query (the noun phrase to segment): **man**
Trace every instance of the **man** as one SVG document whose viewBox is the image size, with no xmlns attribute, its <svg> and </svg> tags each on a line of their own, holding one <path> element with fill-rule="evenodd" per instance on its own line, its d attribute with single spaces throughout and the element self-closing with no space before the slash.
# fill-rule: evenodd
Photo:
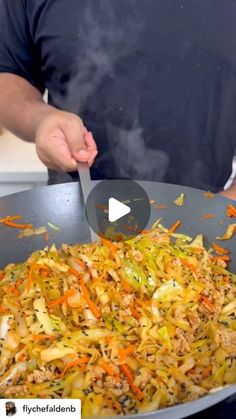
<svg viewBox="0 0 236 419">
<path fill-rule="evenodd" d="M 236 143 L 236 4 L 230 0 L 67 0 L 17 0 L 0 0 L 0 123 L 26 141 L 35 141 L 38 155 L 49 169 L 49 183 L 58 183 L 75 179 L 76 161 L 89 161 L 93 179 L 124 177 L 154 180 L 187 185 L 217 192 L 221 192 L 231 172 Z M 223 194 L 236 200 L 236 182 Z M 43 95 L 46 88 L 49 95 L 49 104 L 44 103 Z"/>
<path fill-rule="evenodd" d="M 17 411 L 16 408 L 15 403 L 11 401 L 5 403 L 6 411 L 6 416 L 11 416 L 15 415 Z"/>
</svg>

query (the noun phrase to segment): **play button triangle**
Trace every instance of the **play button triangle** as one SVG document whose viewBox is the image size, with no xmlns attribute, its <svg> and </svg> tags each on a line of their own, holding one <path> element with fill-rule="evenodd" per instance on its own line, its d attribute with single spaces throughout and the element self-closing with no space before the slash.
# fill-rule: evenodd
<svg viewBox="0 0 236 419">
<path fill-rule="evenodd" d="M 131 208 L 118 200 L 114 198 L 109 198 L 108 213 L 109 222 L 114 222 L 123 217 L 131 212 Z"/>
</svg>

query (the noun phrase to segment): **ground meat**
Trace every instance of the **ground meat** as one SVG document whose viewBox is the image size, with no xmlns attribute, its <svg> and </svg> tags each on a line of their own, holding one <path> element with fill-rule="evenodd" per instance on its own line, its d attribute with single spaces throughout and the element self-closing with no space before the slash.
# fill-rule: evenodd
<svg viewBox="0 0 236 419">
<path fill-rule="evenodd" d="M 190 334 L 187 336 L 185 336 L 183 331 L 181 329 L 177 328 L 176 331 L 176 337 L 177 338 L 173 339 L 173 343 L 174 349 L 176 353 L 185 353 L 186 351 L 189 352 L 191 351 L 191 348 L 189 344 L 193 339 L 193 335 L 192 337 Z"/>
<path fill-rule="evenodd" d="M 131 316 L 132 314 L 129 308 L 125 309 L 127 310 L 119 310 L 119 319 L 121 322 L 127 319 L 127 316 Z"/>
<path fill-rule="evenodd" d="M 105 387 L 109 389 L 113 394 L 117 396 L 121 396 L 123 394 L 128 392 L 129 390 L 129 386 L 127 382 L 123 381 L 122 382 L 120 381 L 118 382 L 115 378 L 111 377 L 106 377 L 105 383 Z"/>
<path fill-rule="evenodd" d="M 187 333 L 182 330 L 178 328 L 177 327 L 176 332 L 175 339 L 173 339 L 173 343 L 175 352 L 180 353 L 191 352 L 191 350 L 190 343 L 194 341 L 195 339 L 194 335 L 191 333 Z"/>
<path fill-rule="evenodd" d="M 122 303 L 124 307 L 126 307 L 131 306 L 129 305 L 133 302 L 134 298 L 134 295 L 132 294 L 125 294 L 122 299 Z"/>
<path fill-rule="evenodd" d="M 19 385 L 17 386 L 12 386 L 1 388 L 0 386 L 0 393 L 4 395 L 5 396 L 15 397 L 19 396 L 23 396 L 27 394 L 28 390 L 27 385 Z"/>
<path fill-rule="evenodd" d="M 184 310 L 185 312 L 184 307 L 178 307 L 177 309 L 176 307 L 174 314 L 174 318 L 178 320 L 185 320 L 184 312 Z"/>
<path fill-rule="evenodd" d="M 31 383 L 35 383 L 40 384 L 46 381 L 50 381 L 55 379 L 56 377 L 56 376 L 53 372 L 48 370 L 44 367 L 43 366 L 40 370 L 36 370 L 27 376 L 27 381 Z"/>
<path fill-rule="evenodd" d="M 195 372 L 193 372 L 189 371 L 187 375 L 188 375 L 188 377 L 192 380 L 194 384 L 197 384 L 201 383 L 202 379 L 202 375 Z"/>
<path fill-rule="evenodd" d="M 92 373 L 91 377 L 93 381 L 94 381 L 102 379 L 102 378 L 105 373 L 104 369 L 98 366 L 96 366 L 92 368 Z"/>
<path fill-rule="evenodd" d="M 226 330 L 220 330 L 222 331 L 218 331 L 217 337 L 219 342 L 223 348 L 224 349 L 231 355 L 236 355 L 236 331 Z"/>
<path fill-rule="evenodd" d="M 153 362 L 155 362 L 156 358 L 156 356 L 154 355 L 149 355 L 148 357 L 147 355 L 147 360 L 152 363 Z"/>
<path fill-rule="evenodd" d="M 200 322 L 201 321 L 199 315 L 197 311 L 193 311 L 195 312 L 189 312 L 187 317 L 192 329 L 194 330 L 197 329 Z"/>
</svg>

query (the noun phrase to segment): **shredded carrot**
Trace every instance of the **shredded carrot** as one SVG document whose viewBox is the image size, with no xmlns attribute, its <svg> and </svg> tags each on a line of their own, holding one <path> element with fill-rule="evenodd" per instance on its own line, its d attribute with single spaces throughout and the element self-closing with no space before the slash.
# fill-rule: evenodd
<svg viewBox="0 0 236 419">
<path fill-rule="evenodd" d="M 134 317 L 138 320 L 140 319 L 141 315 L 134 307 L 130 307 L 130 310 Z"/>
<path fill-rule="evenodd" d="M 125 224 L 123 224 L 122 227 L 126 230 L 131 232 L 135 232 L 135 233 L 139 232 L 139 229 L 133 226 Z"/>
<path fill-rule="evenodd" d="M 76 259 L 76 263 L 84 270 L 86 269 L 86 264 L 80 259 Z"/>
<path fill-rule="evenodd" d="M 4 272 L 0 272 L 0 280 L 2 280 L 4 278 L 5 274 Z"/>
<path fill-rule="evenodd" d="M 115 378 L 118 378 L 118 374 L 116 372 L 108 363 L 104 362 L 103 362 L 101 366 L 108 375 Z"/>
<path fill-rule="evenodd" d="M 12 294 L 16 296 L 19 296 L 20 294 L 20 290 L 19 292 L 18 288 L 16 288 L 15 284 L 13 284 L 6 288 L 6 293 Z"/>
<path fill-rule="evenodd" d="M 21 229 L 25 229 L 32 228 L 34 227 L 30 224 L 24 224 L 16 223 L 10 220 L 7 220 L 3 223 L 6 225 L 10 227 L 18 228 Z"/>
<path fill-rule="evenodd" d="M 236 208 L 233 204 L 229 204 L 231 205 L 228 205 L 226 211 L 226 215 L 229 217 L 236 217 Z"/>
<path fill-rule="evenodd" d="M 0 306 L 0 313 L 4 313 L 8 311 L 8 308 L 4 307 L 5 306 Z"/>
<path fill-rule="evenodd" d="M 223 275 L 223 282 L 227 284 L 229 283 L 229 277 L 225 275 L 224 277 Z"/>
<path fill-rule="evenodd" d="M 45 241 L 48 241 L 49 240 L 49 236 L 48 232 L 45 232 L 45 236 L 43 237 L 45 237 Z"/>
<path fill-rule="evenodd" d="M 146 234 L 150 234 L 151 230 L 145 229 L 146 230 L 142 230 L 142 234 L 145 235 Z"/>
<path fill-rule="evenodd" d="M 229 253 L 229 250 L 224 248 L 219 245 L 215 243 L 214 244 L 213 242 L 212 247 L 217 253 L 221 255 L 225 255 Z"/>
<path fill-rule="evenodd" d="M 85 284 L 83 277 L 81 277 L 80 280 L 80 285 L 82 293 L 83 298 L 84 298 L 88 305 L 90 309 L 96 318 L 98 318 L 102 315 L 101 314 L 100 310 L 96 307 L 95 303 L 90 299 L 89 292 Z"/>
<path fill-rule="evenodd" d="M 230 260 L 230 257 L 226 255 L 218 255 L 216 256 L 211 256 L 212 261 L 213 260 L 217 260 L 228 261 Z"/>
<path fill-rule="evenodd" d="M 49 272 L 50 270 L 50 269 L 47 265 L 36 263 L 32 263 L 31 265 L 33 269 L 45 270 Z"/>
<path fill-rule="evenodd" d="M 20 296 L 20 292 L 18 288 L 15 287 L 14 292 L 13 290 L 14 295 L 19 296 Z"/>
<path fill-rule="evenodd" d="M 133 289 L 132 288 L 129 284 L 124 278 L 120 277 L 120 281 L 123 288 L 127 293 L 131 293 Z"/>
<path fill-rule="evenodd" d="M 110 240 L 104 239 L 106 238 L 101 237 L 101 240 L 103 244 L 109 248 L 111 252 L 113 257 L 114 257 L 117 251 L 117 248 L 114 243 L 113 244 Z"/>
<path fill-rule="evenodd" d="M 80 366 L 85 365 L 89 362 L 90 358 L 88 357 L 82 357 L 74 360 L 67 364 L 61 373 L 61 378 L 63 378 L 66 372 L 70 369 L 76 366 Z"/>
<path fill-rule="evenodd" d="M 70 290 L 68 291 L 63 295 L 56 300 L 50 301 L 48 302 L 48 306 L 51 307 L 56 305 L 60 305 L 66 302 L 69 297 L 74 295 L 76 294 L 76 290 Z"/>
<path fill-rule="evenodd" d="M 38 267 L 39 267 L 40 272 L 40 276 L 44 276 L 46 272 L 48 275 L 51 271 L 50 267 L 49 267 L 46 265 L 36 263 L 35 266 Z"/>
<path fill-rule="evenodd" d="M 48 268 L 49 269 L 41 268 L 40 269 L 39 273 L 40 271 L 40 277 L 45 278 L 46 276 L 47 278 L 50 272 L 50 269 Z"/>
<path fill-rule="evenodd" d="M 194 367 L 192 368 L 189 370 L 188 369 L 188 374 L 195 374 L 196 372 L 195 368 Z"/>
<path fill-rule="evenodd" d="M 35 334 L 30 337 L 34 340 L 39 340 L 37 341 L 46 339 L 55 340 L 56 338 L 56 337 L 52 335 L 42 334 Z"/>
<path fill-rule="evenodd" d="M 114 408 L 118 411 L 121 411 L 122 409 L 121 404 L 116 400 L 114 400 L 113 403 Z"/>
<path fill-rule="evenodd" d="M 168 236 L 172 235 L 181 224 L 181 221 L 179 220 L 177 220 L 169 230 L 168 229 L 167 236 Z"/>
<path fill-rule="evenodd" d="M 186 267 L 190 269 L 192 272 L 196 272 L 196 269 L 194 265 L 190 263 L 187 259 L 180 257 L 178 258 L 180 259 L 182 264 Z"/>
<path fill-rule="evenodd" d="M 40 277 L 44 277 L 43 278 L 47 277 L 50 273 L 51 272 L 50 268 L 46 265 L 38 264 L 34 264 L 34 269 L 39 269 L 39 273 Z"/>
<path fill-rule="evenodd" d="M 122 362 L 126 360 L 127 356 L 128 356 L 134 353 L 136 349 L 136 345 L 129 345 L 128 347 L 124 348 L 119 351 L 119 358 L 120 362 Z"/>
<path fill-rule="evenodd" d="M 104 210 L 108 210 L 108 207 L 106 205 L 100 204 L 96 204 L 96 208 Z"/>
<path fill-rule="evenodd" d="M 168 206 L 164 204 L 157 204 L 153 206 L 157 209 L 164 209 L 168 208 Z"/>
<path fill-rule="evenodd" d="M 10 221 L 17 220 L 22 218 L 22 216 L 18 215 L 14 216 L 8 216 L 4 218 L 0 219 L 0 223 L 5 223 L 6 221 Z"/>
<path fill-rule="evenodd" d="M 215 310 L 214 309 L 214 306 L 212 302 L 207 297 L 203 295 L 201 295 L 201 298 L 202 300 L 205 304 L 207 308 L 211 311 Z"/>
<path fill-rule="evenodd" d="M 142 304 L 147 307 L 150 307 L 151 305 L 151 301 L 149 300 L 143 300 Z"/>
<path fill-rule="evenodd" d="M 24 279 L 23 278 L 19 278 L 15 283 L 16 286 L 22 285 L 24 281 Z"/>
<path fill-rule="evenodd" d="M 25 355 L 27 354 L 23 353 L 18 357 L 18 360 L 22 362 L 23 361 L 25 361 L 27 356 Z"/>
<path fill-rule="evenodd" d="M 47 398 L 47 393 L 40 392 L 39 394 L 38 392 L 38 397 L 40 398 L 44 398 L 42 399 Z"/>
<path fill-rule="evenodd" d="M 124 365 L 120 365 L 120 368 L 122 372 L 125 376 L 127 380 L 127 381 L 131 388 L 134 393 L 135 393 L 139 400 L 141 400 L 144 398 L 144 394 L 143 393 L 134 383 L 134 379 L 132 374 L 127 364 L 122 364 Z"/>
<path fill-rule="evenodd" d="M 77 277 L 80 277 L 81 275 L 81 273 L 73 268 L 71 267 L 69 267 L 68 272 Z"/>
<path fill-rule="evenodd" d="M 29 291 L 33 283 L 33 272 L 39 270 L 39 271 L 42 270 L 41 272 L 50 272 L 50 269 L 45 265 L 34 263 L 33 262 L 30 266 L 30 268 L 27 277 L 27 287 L 26 285 L 27 291 Z M 44 273 L 43 274 L 42 276 L 45 276 Z"/>
<path fill-rule="evenodd" d="M 212 366 L 211 365 L 207 365 L 209 366 L 205 367 L 202 373 L 203 377 L 206 378 L 210 375 L 212 370 Z"/>
<path fill-rule="evenodd" d="M 209 214 L 204 214 L 203 213 L 202 218 L 207 219 L 211 219 L 216 217 L 216 215 L 215 214 L 207 213 Z"/>
<path fill-rule="evenodd" d="M 120 368 L 122 372 L 123 372 L 127 379 L 129 384 L 131 383 L 129 382 L 133 383 L 134 379 L 132 374 L 127 364 L 122 364 L 124 365 L 120 365 Z"/>
<path fill-rule="evenodd" d="M 206 191 L 208 192 L 204 192 L 203 195 L 207 198 L 212 199 L 210 198 L 214 198 L 215 195 L 210 191 Z"/>
<path fill-rule="evenodd" d="M 104 338 L 106 343 L 109 344 L 112 342 L 113 338 L 112 336 L 107 336 Z"/>
<path fill-rule="evenodd" d="M 197 253 L 203 253 L 204 251 L 204 249 L 199 247 L 198 249 L 198 247 L 194 247 L 193 249 L 192 247 L 192 252 Z"/>
<path fill-rule="evenodd" d="M 121 241 L 125 240 L 125 235 L 124 234 L 120 234 L 116 233 L 118 234 L 114 235 L 113 239 L 116 241 Z"/>
<path fill-rule="evenodd" d="M 236 207 L 232 204 L 230 205 L 229 206 L 230 211 L 233 216 L 236 216 Z"/>
</svg>

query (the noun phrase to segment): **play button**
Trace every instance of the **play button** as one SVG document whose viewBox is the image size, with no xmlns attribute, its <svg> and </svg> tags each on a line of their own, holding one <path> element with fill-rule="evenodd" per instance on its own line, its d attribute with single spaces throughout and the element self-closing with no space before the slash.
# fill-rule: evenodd
<svg viewBox="0 0 236 419">
<path fill-rule="evenodd" d="M 113 180 L 105 180 L 97 183 L 90 193 L 86 202 L 86 214 L 88 223 L 97 235 L 104 237 L 110 240 L 125 240 L 130 239 L 141 233 L 146 227 L 148 223 L 150 214 L 150 204 L 148 195 L 144 190 L 137 182 L 125 179 L 115 179 Z"/>
<path fill-rule="evenodd" d="M 109 198 L 108 215 L 109 222 L 114 222 L 118 220 L 131 212 L 131 208 L 114 198 Z"/>
</svg>

